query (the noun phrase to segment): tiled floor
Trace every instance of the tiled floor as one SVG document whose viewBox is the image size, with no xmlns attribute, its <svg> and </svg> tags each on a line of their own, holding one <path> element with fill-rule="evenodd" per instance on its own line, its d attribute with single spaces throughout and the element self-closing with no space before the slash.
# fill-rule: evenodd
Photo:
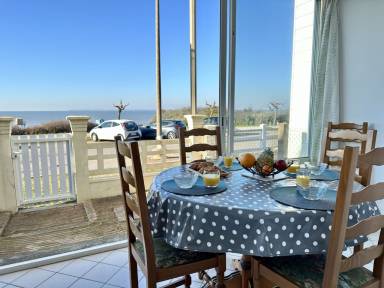
<svg viewBox="0 0 384 288">
<path fill-rule="evenodd" d="M 13 288 L 17 287 L 28 288 L 120 288 L 130 288 L 129 283 L 128 261 L 127 248 L 116 250 L 88 256 L 72 260 L 61 262 L 32 269 L 3 275 L 0 275 L 0 288 Z M 193 283 L 191 288 L 196 288 L 201 287 L 202 283 L 197 277 L 197 275 L 192 275 Z M 376 233 L 369 236 L 368 246 L 372 245 L 377 242 L 378 234 Z M 232 254 L 227 257 L 227 270 L 226 274 L 233 272 L 231 265 L 231 258 L 234 259 Z M 140 288 L 146 288 L 145 278 L 139 270 L 139 284 Z M 351 255 L 352 250 L 350 249 L 344 254 L 347 256 Z M 372 262 L 365 267 L 372 270 Z M 215 271 L 208 271 L 213 273 Z"/>
<path fill-rule="evenodd" d="M 128 273 L 128 264 L 127 249 L 123 248 L 109 252 L 102 253 L 84 257 L 78 259 L 61 262 L 45 266 L 4 275 L 0 275 L 0 288 L 22 287 L 25 288 L 114 288 L 129 288 Z M 139 280 L 140 288 L 146 288 L 145 278 L 139 270 Z M 201 287 L 201 283 L 197 276 L 193 274 L 193 288 Z"/>
</svg>

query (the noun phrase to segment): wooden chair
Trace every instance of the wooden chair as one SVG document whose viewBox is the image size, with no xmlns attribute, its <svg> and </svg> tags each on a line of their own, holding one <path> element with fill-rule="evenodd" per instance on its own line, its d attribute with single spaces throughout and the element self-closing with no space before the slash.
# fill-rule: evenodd
<svg viewBox="0 0 384 288">
<path fill-rule="evenodd" d="M 130 288 L 138 288 L 137 263 L 147 279 L 147 288 L 154 288 L 158 282 L 171 279 L 178 277 L 184 277 L 183 279 L 166 286 L 170 288 L 184 285 L 189 288 L 191 284 L 191 279 L 190 274 L 207 269 L 216 268 L 218 287 L 224 287 L 223 282 L 226 263 L 225 254 L 202 253 L 183 250 L 174 248 L 161 239 L 152 237 L 145 190 L 140 158 L 138 142 L 124 143 L 117 136 L 115 139 L 121 184 L 127 223 L 130 276 Z M 131 158 L 133 174 L 127 168 L 125 158 Z M 135 193 L 131 192 L 130 187 L 135 187 Z"/>
<path fill-rule="evenodd" d="M 253 272 L 254 288 L 271 286 L 261 286 L 262 280 L 277 286 L 286 288 L 307 287 L 317 288 L 350 287 L 372 287 L 384 287 L 384 215 L 372 216 L 352 226 L 347 227 L 350 206 L 359 204 L 367 201 L 372 202 L 384 198 L 384 182 L 368 186 L 358 192 L 352 193 L 356 163 L 360 165 L 361 169 L 368 169 L 372 166 L 384 166 L 384 147 L 375 149 L 368 153 L 359 156 L 358 148 L 346 147 L 344 154 L 339 187 L 337 195 L 336 206 L 334 213 L 332 227 L 330 234 L 328 250 L 325 259 L 324 255 L 315 255 L 253 259 Z M 368 235 L 377 231 L 380 230 L 380 236 L 377 245 L 359 251 L 347 258 L 342 256 L 345 240 L 354 239 L 362 235 Z M 373 273 L 362 266 L 367 264 L 374 259 L 374 266 Z"/>
<path fill-rule="evenodd" d="M 375 148 L 377 134 L 377 130 L 369 130 L 367 121 L 361 125 L 352 123 L 342 123 L 336 124 L 329 122 L 327 127 L 324 132 L 324 136 L 322 154 L 322 161 L 332 167 L 337 169 L 341 168 L 344 149 L 345 146 L 358 146 L 361 154 L 363 154 L 368 152 Z M 359 182 L 365 186 L 369 185 L 371 177 L 371 171 L 365 171 L 365 174 L 358 170 L 355 180 Z"/>
<path fill-rule="evenodd" d="M 192 129 L 187 131 L 186 128 L 179 128 L 180 152 L 181 164 L 184 165 L 186 164 L 186 153 L 190 152 L 211 151 L 216 151 L 218 156 L 222 156 L 221 138 L 220 131 L 220 127 L 216 127 L 215 131 L 204 128 L 200 128 Z M 204 143 L 194 144 L 186 147 L 185 143 L 185 139 L 192 136 L 215 136 L 216 140 L 216 144 L 212 145 Z"/>
</svg>

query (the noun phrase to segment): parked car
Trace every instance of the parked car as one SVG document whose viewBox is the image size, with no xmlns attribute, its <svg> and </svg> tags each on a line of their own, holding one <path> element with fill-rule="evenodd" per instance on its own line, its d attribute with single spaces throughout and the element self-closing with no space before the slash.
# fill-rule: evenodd
<svg viewBox="0 0 384 288">
<path fill-rule="evenodd" d="M 125 140 L 136 140 L 141 138 L 141 132 L 138 126 L 134 121 L 130 120 L 108 120 L 97 126 L 90 131 L 90 136 L 93 141 L 106 140 L 114 140 L 114 136 L 119 136 Z"/>
<path fill-rule="evenodd" d="M 155 140 L 156 138 L 156 130 L 149 126 L 139 126 L 139 128 L 141 132 L 141 139 L 146 140 Z"/>
<path fill-rule="evenodd" d="M 213 125 L 218 126 L 219 124 L 219 117 L 215 116 L 211 117 L 208 117 L 203 120 L 204 125 Z"/>
<path fill-rule="evenodd" d="M 184 127 L 185 127 L 185 125 L 183 121 L 179 120 L 162 120 L 162 134 L 164 138 L 173 139 L 178 138 L 178 129 Z M 150 126 L 151 128 L 156 129 L 156 123 L 151 123 Z"/>
</svg>

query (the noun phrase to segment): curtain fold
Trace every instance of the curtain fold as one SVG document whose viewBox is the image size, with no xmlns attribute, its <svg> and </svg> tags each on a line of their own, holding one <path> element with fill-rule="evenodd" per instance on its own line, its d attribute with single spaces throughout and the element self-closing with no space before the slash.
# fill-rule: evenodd
<svg viewBox="0 0 384 288">
<path fill-rule="evenodd" d="M 329 121 L 338 122 L 340 115 L 339 75 L 339 0 L 317 0 L 315 23 L 315 37 L 313 47 L 313 72 L 311 88 L 310 134 L 310 155 L 311 161 L 318 161 L 320 158 L 320 153 L 324 127 Z"/>
</svg>

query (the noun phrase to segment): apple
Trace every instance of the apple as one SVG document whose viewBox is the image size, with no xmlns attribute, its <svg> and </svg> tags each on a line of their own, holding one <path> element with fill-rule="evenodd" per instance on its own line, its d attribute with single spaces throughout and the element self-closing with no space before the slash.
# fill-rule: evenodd
<svg viewBox="0 0 384 288">
<path fill-rule="evenodd" d="M 283 171 L 288 168 L 286 167 L 288 166 L 285 160 L 279 160 L 277 161 L 276 161 L 274 165 L 277 170 L 279 171 Z"/>
</svg>

